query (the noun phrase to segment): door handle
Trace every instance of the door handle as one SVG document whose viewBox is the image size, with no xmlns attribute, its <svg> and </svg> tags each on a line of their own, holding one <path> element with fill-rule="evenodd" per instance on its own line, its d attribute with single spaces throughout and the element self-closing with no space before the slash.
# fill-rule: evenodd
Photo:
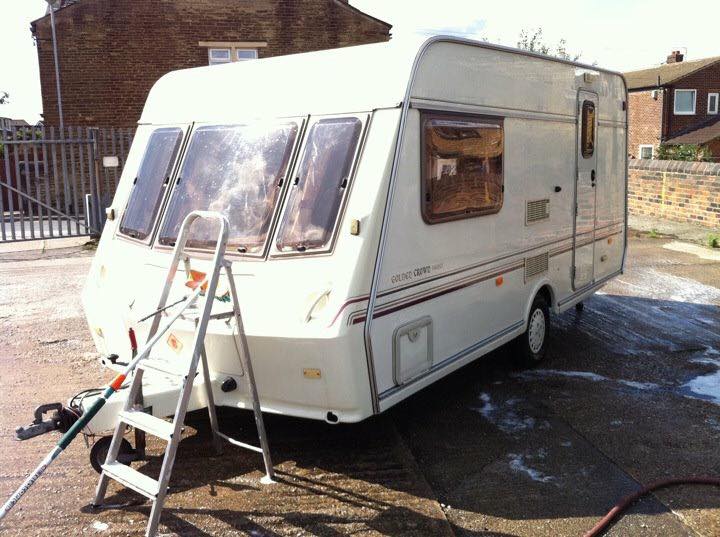
<svg viewBox="0 0 720 537">
<path fill-rule="evenodd" d="M 591 186 L 594 187 L 595 187 L 596 181 L 596 172 L 593 168 L 593 170 L 591 170 Z"/>
</svg>

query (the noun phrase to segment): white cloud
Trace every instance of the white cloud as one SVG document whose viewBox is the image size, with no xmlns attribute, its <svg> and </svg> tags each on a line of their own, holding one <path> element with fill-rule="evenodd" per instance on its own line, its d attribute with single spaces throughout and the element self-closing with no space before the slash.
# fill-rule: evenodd
<svg viewBox="0 0 720 537">
<path fill-rule="evenodd" d="M 456 28 L 465 37 L 486 38 L 491 42 L 512 46 L 516 45 L 521 30 L 542 27 L 546 41 L 553 44 L 564 38 L 570 52 L 581 53 L 583 62 L 596 62 L 603 67 L 619 70 L 632 70 L 660 64 L 673 49 L 687 49 L 687 59 L 695 59 L 720 54 L 720 43 L 718 39 L 717 22 L 720 17 L 720 3 L 716 0 L 689 0 L 680 5 L 674 0 L 556 0 L 541 2 L 534 0 L 514 0 L 487 2 L 460 0 L 418 0 L 408 1 L 368 0 L 350 0 L 353 5 L 394 25 L 393 34 L 426 33 L 430 30 L 442 33 Z M 467 33 L 462 29 L 472 29 Z"/>
</svg>

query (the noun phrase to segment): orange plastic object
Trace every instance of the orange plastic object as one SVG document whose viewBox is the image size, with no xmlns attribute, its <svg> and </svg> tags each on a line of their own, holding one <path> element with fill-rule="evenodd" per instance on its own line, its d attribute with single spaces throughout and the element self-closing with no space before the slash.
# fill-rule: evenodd
<svg viewBox="0 0 720 537">
<path fill-rule="evenodd" d="M 185 284 L 188 288 L 195 290 L 200 283 L 205 282 L 202 287 L 202 291 L 204 292 L 207 290 L 208 284 L 205 273 L 193 270 L 190 270 L 190 278 Z"/>
<path fill-rule="evenodd" d="M 496 286 L 500 286 L 504 283 L 504 279 L 501 275 L 500 277 L 497 277 L 495 281 Z"/>
</svg>

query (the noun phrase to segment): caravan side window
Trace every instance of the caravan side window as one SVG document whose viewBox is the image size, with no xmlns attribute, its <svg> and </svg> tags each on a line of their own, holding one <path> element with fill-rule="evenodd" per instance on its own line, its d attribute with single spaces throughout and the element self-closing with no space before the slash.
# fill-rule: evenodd
<svg viewBox="0 0 720 537">
<path fill-rule="evenodd" d="M 178 128 L 169 128 L 155 130 L 151 135 L 122 219 L 119 228 L 121 233 L 130 237 L 142 240 L 146 239 L 151 232 L 156 215 L 171 174 L 174 163 L 176 159 L 182 137 L 182 131 Z"/>
<path fill-rule="evenodd" d="M 291 188 L 282 223 L 278 233 L 277 248 L 282 252 L 324 248 L 329 245 L 343 199 L 349 185 L 350 175 L 362 128 L 362 120 L 353 117 L 320 120 L 310 128 L 299 169 L 300 170 Z"/>
<path fill-rule="evenodd" d="M 582 145 L 581 150 L 583 158 L 590 158 L 594 155 L 595 135 L 595 104 L 589 100 L 584 100 L 582 107 L 582 116 L 581 141 Z"/>
<path fill-rule="evenodd" d="M 219 212 L 227 217 L 230 225 L 228 247 L 244 254 L 261 254 L 265 245 L 268 232 L 282 188 L 298 130 L 297 122 L 282 123 L 263 123 L 248 125 L 211 126 L 198 128 L 192 136 L 159 236 L 160 245 L 173 245 L 185 217 L 193 210 L 206 210 Z M 197 221 L 191 230 L 188 246 L 198 248 L 214 248 L 218 232 L 216 222 Z"/>
<path fill-rule="evenodd" d="M 453 220 L 497 213 L 503 205 L 503 167 L 504 133 L 502 119 L 471 116 L 445 115 L 434 113 L 422 113 L 423 172 L 422 191 L 422 214 L 426 223 L 433 224 Z"/>
</svg>

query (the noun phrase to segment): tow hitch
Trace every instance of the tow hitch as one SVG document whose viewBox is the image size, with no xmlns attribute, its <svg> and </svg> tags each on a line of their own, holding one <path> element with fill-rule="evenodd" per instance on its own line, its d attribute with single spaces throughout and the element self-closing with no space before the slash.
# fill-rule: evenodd
<svg viewBox="0 0 720 537">
<path fill-rule="evenodd" d="M 17 440 L 22 441 L 53 431 L 58 430 L 63 433 L 67 432 L 74 423 L 79 419 L 81 412 L 79 409 L 69 408 L 58 402 L 58 403 L 43 404 L 37 407 L 34 412 L 34 419 L 31 424 L 24 426 L 20 426 L 15 429 L 15 435 Z M 47 419 L 43 419 L 44 415 L 52 412 Z"/>
</svg>

